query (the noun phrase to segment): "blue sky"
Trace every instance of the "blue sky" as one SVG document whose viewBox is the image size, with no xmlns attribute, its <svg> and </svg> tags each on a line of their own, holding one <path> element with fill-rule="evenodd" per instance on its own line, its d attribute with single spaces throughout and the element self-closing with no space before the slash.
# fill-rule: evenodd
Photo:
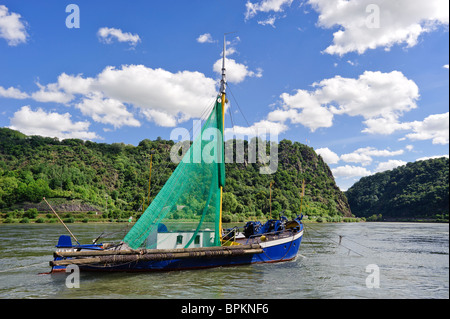
<svg viewBox="0 0 450 319">
<path fill-rule="evenodd" d="M 344 191 L 361 177 L 421 159 L 437 156 L 448 156 L 449 130 L 449 65 L 448 0 L 326 0 L 132 1 L 4 1 L 0 2 L 0 126 L 16 129 L 28 135 L 39 135 L 63 138 L 77 138 L 107 143 L 121 142 L 136 145 L 143 139 L 169 138 L 174 129 L 182 127 L 189 129 L 213 100 L 218 88 L 223 33 L 237 31 L 227 36 L 227 66 L 229 107 L 226 123 L 228 136 L 249 137 L 260 129 L 270 130 L 272 140 L 290 139 L 313 147 L 330 166 L 339 187 Z M 69 4 L 77 4 L 79 14 L 72 8 Z"/>
</svg>

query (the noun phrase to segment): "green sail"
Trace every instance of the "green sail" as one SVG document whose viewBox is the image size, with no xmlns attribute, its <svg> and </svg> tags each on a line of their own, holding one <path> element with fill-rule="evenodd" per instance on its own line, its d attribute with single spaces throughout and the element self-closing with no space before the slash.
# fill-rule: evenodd
<svg viewBox="0 0 450 319">
<path fill-rule="evenodd" d="M 221 98 L 217 97 L 213 110 L 203 126 L 201 132 L 194 141 L 179 164 L 151 204 L 124 238 L 123 242 L 133 249 L 143 248 L 152 249 L 163 249 L 197 247 L 220 246 L 221 192 L 219 188 L 225 184 L 224 148 L 223 137 L 223 122 Z"/>
</svg>

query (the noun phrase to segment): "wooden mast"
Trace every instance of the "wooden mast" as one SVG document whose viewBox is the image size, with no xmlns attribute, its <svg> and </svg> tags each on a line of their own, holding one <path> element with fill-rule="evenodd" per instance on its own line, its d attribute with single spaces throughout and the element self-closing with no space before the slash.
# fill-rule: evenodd
<svg viewBox="0 0 450 319">
<path fill-rule="evenodd" d="M 224 35 L 223 50 L 222 71 L 222 76 L 220 84 L 220 86 L 222 115 L 222 127 L 224 130 L 225 120 L 225 110 L 226 92 L 225 94 L 226 76 L 225 71 L 226 71 L 225 67 L 226 51 L 226 35 Z M 220 243 L 222 243 L 222 213 L 223 191 L 223 186 L 220 186 L 220 210 L 219 225 Z M 224 133 L 222 130 L 222 137 Z M 225 160 L 223 157 L 221 160 Z"/>
</svg>

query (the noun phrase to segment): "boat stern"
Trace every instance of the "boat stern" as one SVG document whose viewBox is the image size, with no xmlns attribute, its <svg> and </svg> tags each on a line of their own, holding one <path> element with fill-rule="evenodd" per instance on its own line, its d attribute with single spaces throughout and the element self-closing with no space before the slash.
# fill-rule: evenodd
<svg viewBox="0 0 450 319">
<path fill-rule="evenodd" d="M 61 235 L 58 240 L 58 242 L 55 247 L 57 248 L 54 253 L 54 257 L 53 261 L 50 261 L 50 265 L 52 268 L 50 273 L 63 272 L 67 271 L 65 266 L 56 265 L 52 262 L 65 259 L 73 259 L 70 257 L 62 257 L 57 253 L 64 252 L 70 252 L 86 250 L 104 250 L 103 244 L 92 244 L 82 245 L 78 244 L 78 243 L 74 245 L 70 236 L 66 235 Z"/>
</svg>

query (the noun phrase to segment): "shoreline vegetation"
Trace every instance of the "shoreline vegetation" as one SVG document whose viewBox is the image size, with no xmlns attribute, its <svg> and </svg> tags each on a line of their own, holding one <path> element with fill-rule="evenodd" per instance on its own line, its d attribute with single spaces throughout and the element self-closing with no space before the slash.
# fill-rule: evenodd
<svg viewBox="0 0 450 319">
<path fill-rule="evenodd" d="M 90 211 L 88 212 L 59 212 L 58 214 L 64 223 L 127 223 L 134 224 L 141 214 L 136 212 L 123 212 L 118 216 L 117 214 L 105 212 Z M 0 212 L 0 224 L 27 224 L 31 223 L 38 224 L 45 224 L 60 223 L 56 216 L 51 211 L 38 211 L 34 207 L 26 211 L 22 210 L 18 210 L 7 212 Z M 374 215 L 368 218 L 360 217 L 343 217 L 339 216 L 335 217 L 325 216 L 326 217 L 316 216 L 304 216 L 303 223 L 343 223 L 366 222 L 407 222 L 430 223 L 449 223 L 448 219 L 399 218 L 395 219 L 385 219 L 380 215 Z M 257 215 L 251 216 L 233 216 L 225 215 L 222 219 L 222 223 L 245 223 L 248 221 L 258 220 L 264 222 L 268 220 L 268 216 L 257 217 Z M 193 222 L 193 219 L 178 218 L 180 219 L 174 219 L 174 222 L 185 223 Z"/>
<path fill-rule="evenodd" d="M 367 220 L 378 219 L 378 214 L 382 215 L 382 220 L 401 219 L 435 220 L 449 223 L 449 159 L 445 157 L 440 157 L 408 163 L 395 169 L 377 173 L 370 176 L 363 177 L 345 192 L 347 198 L 353 214 L 359 217 L 366 217 Z"/>
<path fill-rule="evenodd" d="M 117 212 L 113 213 L 104 213 L 93 211 L 87 212 L 58 212 L 59 217 L 66 223 L 133 223 L 137 221 L 142 213 L 130 212 L 123 212 L 117 216 Z M 51 211 L 37 211 L 34 207 L 26 211 L 22 210 L 17 210 L 4 213 L 0 212 L 0 223 L 4 224 L 19 223 L 59 223 L 57 218 Z M 339 216 L 335 217 L 325 216 L 327 217 L 315 216 L 304 216 L 303 221 L 307 223 L 346 222 L 364 222 L 366 218 L 348 217 L 343 217 Z M 271 218 L 264 216 L 259 217 L 257 214 L 244 216 L 225 214 L 222 219 L 222 223 L 243 223 L 250 221 L 258 220 L 264 222 Z M 174 222 L 187 223 L 197 221 L 194 219 L 182 218 L 173 219 Z"/>
</svg>

